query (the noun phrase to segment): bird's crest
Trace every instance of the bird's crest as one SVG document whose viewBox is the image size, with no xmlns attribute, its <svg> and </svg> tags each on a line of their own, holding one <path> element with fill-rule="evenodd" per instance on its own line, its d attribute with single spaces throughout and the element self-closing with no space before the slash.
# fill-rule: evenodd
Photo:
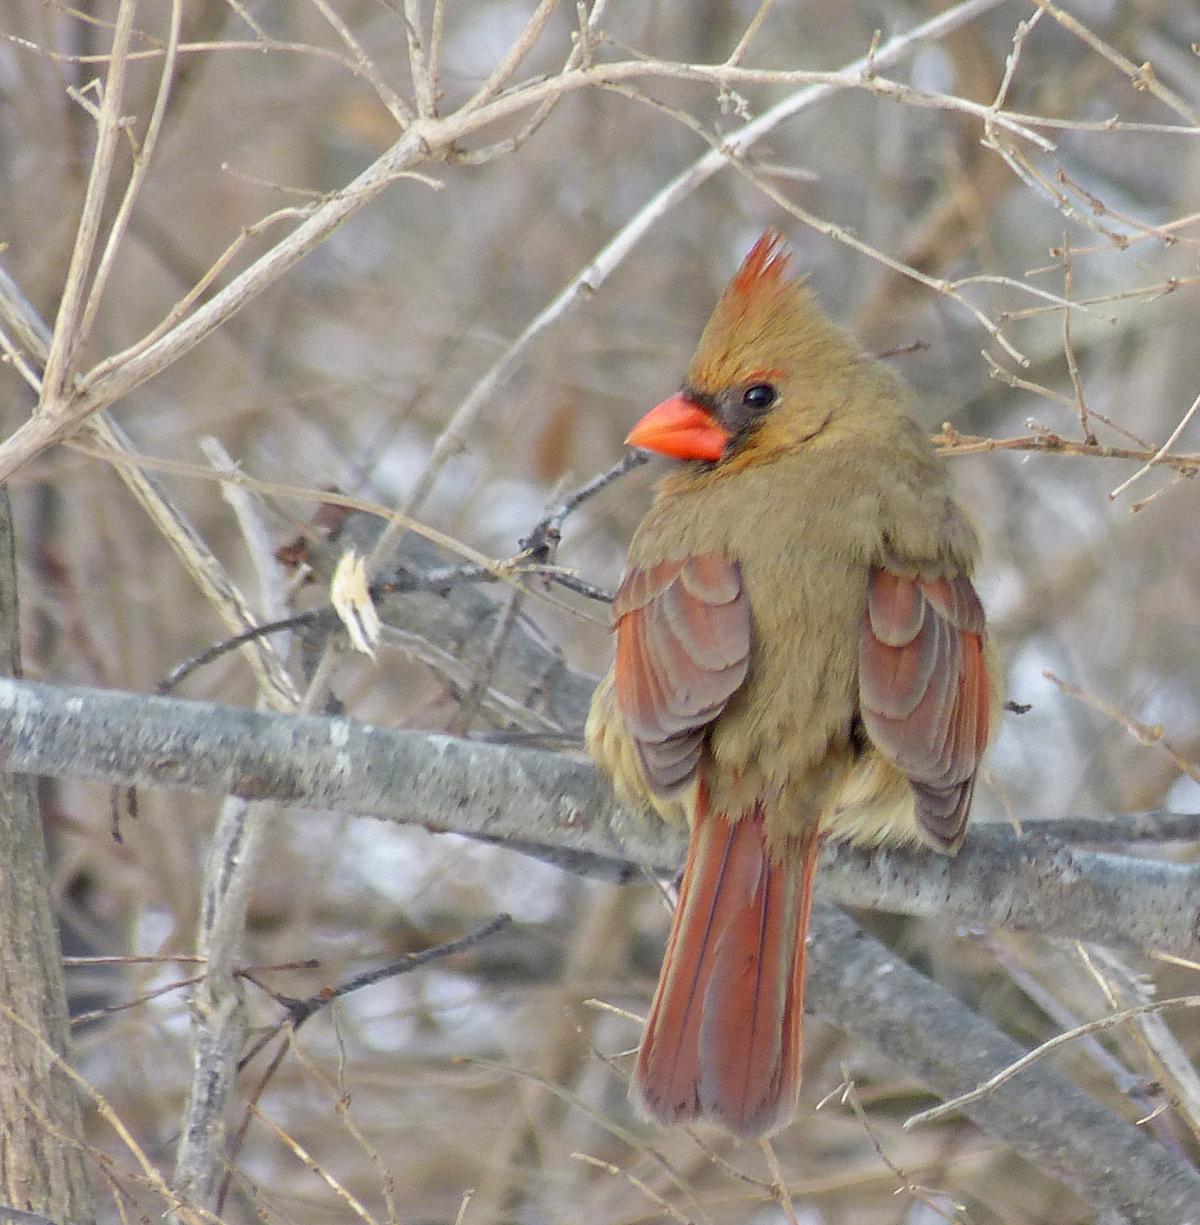
<svg viewBox="0 0 1200 1225">
<path fill-rule="evenodd" d="M 844 334 L 826 319 L 802 279 L 790 275 L 790 253 L 781 234 L 769 229 L 761 235 L 725 289 L 702 336 L 688 373 L 687 383 L 701 391 L 716 392 L 753 376 L 757 371 L 782 368 L 808 379 L 826 379 L 856 361 L 857 351 Z"/>
<path fill-rule="evenodd" d="M 768 228 L 759 238 L 730 283 L 727 292 L 730 296 L 745 300 L 778 288 L 787 283 L 785 278 L 790 258 L 783 236 L 777 231 Z"/>
</svg>

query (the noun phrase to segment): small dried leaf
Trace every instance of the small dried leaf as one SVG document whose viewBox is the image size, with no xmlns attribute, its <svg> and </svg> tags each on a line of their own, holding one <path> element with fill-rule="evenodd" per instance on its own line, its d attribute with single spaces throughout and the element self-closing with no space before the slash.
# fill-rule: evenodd
<svg viewBox="0 0 1200 1225">
<path fill-rule="evenodd" d="M 373 659 L 381 636 L 381 623 L 369 591 L 363 559 L 352 549 L 342 555 L 331 579 L 331 601 L 339 617 L 347 628 L 353 647 Z"/>
</svg>

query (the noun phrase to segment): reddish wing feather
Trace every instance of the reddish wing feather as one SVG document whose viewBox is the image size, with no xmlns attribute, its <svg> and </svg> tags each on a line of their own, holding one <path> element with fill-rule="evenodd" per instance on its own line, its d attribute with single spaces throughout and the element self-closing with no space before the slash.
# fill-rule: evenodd
<svg viewBox="0 0 1200 1225">
<path fill-rule="evenodd" d="M 979 762 L 987 741 L 990 704 L 982 647 L 984 613 L 972 585 L 965 576 L 932 580 L 911 579 L 877 567 L 870 574 L 867 612 L 860 637 L 860 696 L 863 721 L 875 745 L 908 775 L 915 798 L 917 819 L 929 835 L 948 848 L 956 846 L 964 831 Z"/>
<path fill-rule="evenodd" d="M 639 751 L 647 782 L 658 793 L 670 793 L 693 780 L 705 731 L 746 677 L 750 645 L 750 612 L 737 564 L 713 554 L 628 571 L 614 602 L 617 636 L 615 676 L 618 708 Z"/>
</svg>

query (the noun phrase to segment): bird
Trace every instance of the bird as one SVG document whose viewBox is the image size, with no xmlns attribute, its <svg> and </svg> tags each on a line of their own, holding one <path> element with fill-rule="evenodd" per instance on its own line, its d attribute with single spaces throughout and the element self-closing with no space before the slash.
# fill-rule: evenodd
<svg viewBox="0 0 1200 1225">
<path fill-rule="evenodd" d="M 1000 699 L 984 612 L 972 582 L 979 542 L 900 380 L 823 314 L 778 232 L 761 235 L 717 302 L 678 391 L 638 420 L 625 443 L 671 460 L 629 547 L 626 569 L 612 606 L 616 658 L 594 694 L 585 730 L 586 746 L 625 804 L 689 828 L 687 852 L 662 968 L 637 1055 L 632 1090 L 644 1116 L 659 1124 L 709 1122 L 738 1137 L 768 1137 L 791 1122 L 798 1103 L 807 932 L 819 850 L 827 838 L 864 846 L 917 844 L 952 855 L 963 839 L 976 779 Z"/>
</svg>

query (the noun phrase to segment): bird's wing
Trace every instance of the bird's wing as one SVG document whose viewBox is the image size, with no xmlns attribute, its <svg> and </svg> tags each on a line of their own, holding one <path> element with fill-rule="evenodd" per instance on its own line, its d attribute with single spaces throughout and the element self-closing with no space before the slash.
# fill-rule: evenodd
<svg viewBox="0 0 1200 1225">
<path fill-rule="evenodd" d="M 926 580 L 902 576 L 877 567 L 870 573 L 867 611 L 860 636 L 859 669 L 861 715 L 872 741 L 909 779 L 914 794 L 917 821 L 934 841 L 948 849 L 956 847 L 964 831 L 978 766 L 988 738 L 990 694 L 983 653 L 984 613 L 970 580 L 964 576 Z"/>
<path fill-rule="evenodd" d="M 637 746 L 648 785 L 659 794 L 671 793 L 689 784 L 695 776 L 705 731 L 746 677 L 750 651 L 751 615 L 738 564 L 714 553 L 629 570 L 616 596 L 613 611 L 617 637 L 615 684 L 617 705 L 625 725 Z"/>
</svg>

